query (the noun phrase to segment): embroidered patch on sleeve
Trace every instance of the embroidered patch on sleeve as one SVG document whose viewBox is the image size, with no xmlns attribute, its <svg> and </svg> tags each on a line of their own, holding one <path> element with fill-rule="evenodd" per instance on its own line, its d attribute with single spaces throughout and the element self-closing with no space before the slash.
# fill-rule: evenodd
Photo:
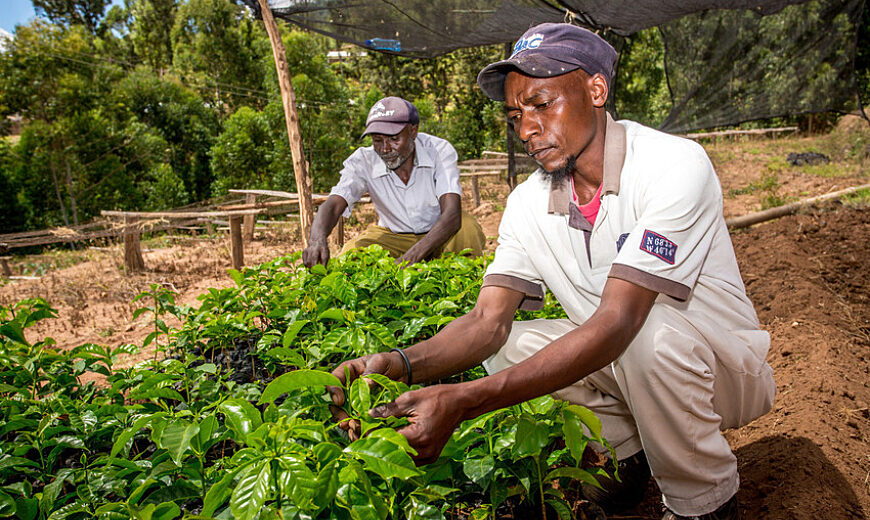
<svg viewBox="0 0 870 520">
<path fill-rule="evenodd" d="M 620 252 L 622 247 L 624 244 L 629 235 L 629 233 L 624 233 L 619 236 L 616 243 L 617 251 L 618 252 Z"/>
<path fill-rule="evenodd" d="M 641 241 L 640 249 L 647 252 L 672 265 L 675 263 L 675 257 L 677 245 L 663 236 L 649 230 L 645 230 L 644 234 Z"/>
</svg>

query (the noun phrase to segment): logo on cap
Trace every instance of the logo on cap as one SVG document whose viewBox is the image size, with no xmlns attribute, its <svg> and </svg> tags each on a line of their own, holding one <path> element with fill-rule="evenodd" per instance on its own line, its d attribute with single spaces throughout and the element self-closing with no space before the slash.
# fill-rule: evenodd
<svg viewBox="0 0 870 520">
<path fill-rule="evenodd" d="M 378 101 L 371 109 L 368 118 L 369 120 L 376 119 L 384 117 L 392 116 L 395 112 L 395 110 L 387 110 L 384 104 Z"/>
<path fill-rule="evenodd" d="M 541 44 L 543 40 L 544 36 L 540 33 L 536 33 L 527 37 L 524 37 L 517 41 L 514 47 L 511 57 L 512 58 L 519 52 L 530 49 L 538 48 Z"/>
</svg>

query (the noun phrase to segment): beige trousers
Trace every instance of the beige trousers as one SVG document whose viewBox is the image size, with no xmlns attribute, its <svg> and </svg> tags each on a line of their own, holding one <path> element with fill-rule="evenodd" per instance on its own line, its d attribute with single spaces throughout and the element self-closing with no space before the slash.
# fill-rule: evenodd
<svg viewBox="0 0 870 520">
<path fill-rule="evenodd" d="M 743 425 L 770 410 L 775 392 L 772 370 L 765 360 L 770 338 L 763 330 L 727 332 L 705 316 L 692 316 L 692 321 L 666 304 L 656 303 L 643 327 L 624 353 L 610 365 L 555 393 L 554 397 L 585 406 L 595 412 L 602 422 L 604 438 L 614 447 L 618 458 L 626 458 L 643 448 L 653 475 L 662 493 L 665 505 L 679 515 L 692 516 L 712 512 L 733 496 L 739 486 L 736 459 L 720 430 Z M 509 338 L 499 351 L 482 364 L 491 374 L 519 363 L 578 326 L 568 319 L 514 322 Z"/>
<path fill-rule="evenodd" d="M 375 244 L 381 245 L 385 249 L 394 257 L 399 257 L 427 234 L 401 233 L 394 233 L 387 228 L 375 225 L 369 225 L 361 234 L 344 244 L 341 250 L 340 255 L 354 248 L 360 248 Z M 463 211 L 461 215 L 461 228 L 431 256 L 436 257 L 446 252 L 459 252 L 465 249 L 471 249 L 474 256 L 481 256 L 485 245 L 485 237 L 481 227 L 472 216 Z"/>
</svg>

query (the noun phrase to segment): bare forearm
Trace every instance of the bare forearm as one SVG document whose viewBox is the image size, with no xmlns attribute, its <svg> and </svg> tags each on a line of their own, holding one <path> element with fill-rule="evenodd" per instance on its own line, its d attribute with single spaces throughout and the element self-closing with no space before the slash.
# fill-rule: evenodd
<svg viewBox="0 0 870 520">
<path fill-rule="evenodd" d="M 510 331 L 510 321 L 503 323 L 483 320 L 477 313 L 472 312 L 454 320 L 435 336 L 405 350 L 413 369 L 414 383 L 423 383 L 451 376 L 476 366 L 493 354 L 503 345 Z"/>
<path fill-rule="evenodd" d="M 421 248 L 421 257 L 427 257 L 448 241 L 460 228 L 461 222 L 461 215 L 451 216 L 442 215 L 430 230 L 415 246 Z"/>
<path fill-rule="evenodd" d="M 462 393 L 474 397 L 463 413 L 464 419 L 469 419 L 490 411 L 514 405 L 564 388 L 606 366 L 618 357 L 632 340 L 629 336 L 615 337 L 611 330 L 599 324 L 606 323 L 607 317 L 602 316 L 599 323 L 587 321 L 583 326 L 558 339 L 521 363 L 488 377 L 466 383 L 467 387 Z"/>
<path fill-rule="evenodd" d="M 342 213 L 347 206 L 346 200 L 336 195 L 331 195 L 321 206 L 317 212 L 313 221 L 310 234 L 310 242 L 321 241 L 325 241 L 337 223 Z"/>
<path fill-rule="evenodd" d="M 473 396 L 460 408 L 463 418 L 468 419 L 489 411 L 509 406 L 562 389 L 616 360 L 628 346 L 642 326 L 655 300 L 656 293 L 623 281 L 611 279 L 605 288 L 601 306 L 587 321 L 569 333 L 559 338 L 521 363 L 488 377 L 466 383 L 459 395 Z"/>
<path fill-rule="evenodd" d="M 521 292 L 499 286 L 488 286 L 481 289 L 475 307 L 467 314 L 454 320 L 431 338 L 405 350 L 412 367 L 414 383 L 423 383 L 456 374 L 475 366 L 497 351 L 504 343 L 510 331 L 514 316 L 525 295 Z"/>
</svg>

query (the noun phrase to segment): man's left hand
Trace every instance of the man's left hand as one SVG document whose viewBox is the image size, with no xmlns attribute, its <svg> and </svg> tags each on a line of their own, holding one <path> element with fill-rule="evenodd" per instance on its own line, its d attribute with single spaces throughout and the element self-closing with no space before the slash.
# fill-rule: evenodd
<svg viewBox="0 0 870 520">
<path fill-rule="evenodd" d="M 402 256 L 398 257 L 395 261 L 398 266 L 406 261 L 408 266 L 424 260 L 427 252 L 421 247 L 417 247 L 419 244 L 419 242 L 413 246 L 406 251 Z"/>
<path fill-rule="evenodd" d="M 402 394 L 395 401 L 370 410 L 370 416 L 378 418 L 385 418 L 390 416 L 408 417 L 410 424 L 398 431 L 407 438 L 409 444 L 419 453 L 414 458 L 416 464 L 422 465 L 431 463 L 438 459 L 443 448 L 462 419 L 463 413 L 459 412 L 460 405 L 456 399 L 462 393 L 457 393 L 457 385 L 444 384 L 427 387 Z"/>
</svg>

